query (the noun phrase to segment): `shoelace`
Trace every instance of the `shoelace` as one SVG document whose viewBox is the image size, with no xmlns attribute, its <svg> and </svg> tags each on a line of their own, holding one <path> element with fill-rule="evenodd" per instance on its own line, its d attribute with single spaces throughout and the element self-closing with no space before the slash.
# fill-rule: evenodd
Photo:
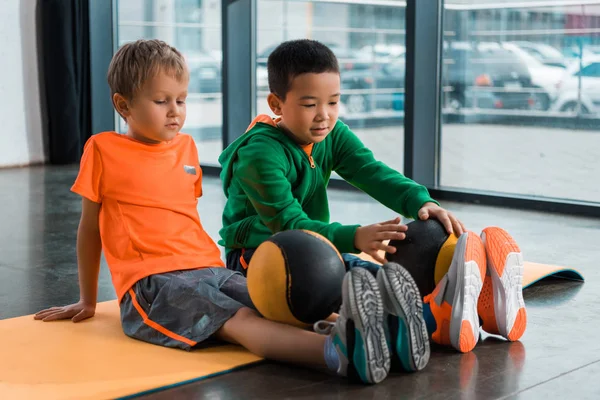
<svg viewBox="0 0 600 400">
<path fill-rule="evenodd" d="M 313 328 L 316 333 L 324 335 L 329 335 L 332 331 L 335 326 L 335 323 L 323 320 L 314 323 Z"/>
</svg>

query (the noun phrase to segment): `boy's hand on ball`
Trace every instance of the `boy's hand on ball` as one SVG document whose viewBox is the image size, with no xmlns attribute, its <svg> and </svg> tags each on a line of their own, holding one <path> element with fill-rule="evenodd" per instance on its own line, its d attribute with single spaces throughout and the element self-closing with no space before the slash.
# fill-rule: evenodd
<svg viewBox="0 0 600 400">
<path fill-rule="evenodd" d="M 387 261 L 378 253 L 381 251 L 395 253 L 396 248 L 386 243 L 391 240 L 402 240 L 406 237 L 405 233 L 408 229 L 406 225 L 400 223 L 401 219 L 398 217 L 395 219 L 358 228 L 355 235 L 355 247 L 361 251 L 369 255 L 378 262 L 383 263 Z"/>
<path fill-rule="evenodd" d="M 466 230 L 465 226 L 450 212 L 441 207 L 434 203 L 425 203 L 418 213 L 419 220 L 426 220 L 432 217 L 440 221 L 445 228 L 449 235 L 455 233 L 459 238 Z"/>
</svg>

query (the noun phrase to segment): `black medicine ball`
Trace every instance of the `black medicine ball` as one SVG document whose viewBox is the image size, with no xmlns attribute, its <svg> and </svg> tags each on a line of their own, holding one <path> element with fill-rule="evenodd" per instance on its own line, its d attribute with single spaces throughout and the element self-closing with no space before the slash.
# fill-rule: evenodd
<svg viewBox="0 0 600 400">
<path fill-rule="evenodd" d="M 297 326 L 305 327 L 325 318 L 338 311 L 341 304 L 341 288 L 345 272 L 345 265 L 341 256 L 333 244 L 323 236 L 306 230 L 290 230 L 275 234 L 259 246 L 254 253 L 248 266 L 247 281 L 250 296 L 257 309 L 265 318 Z"/>
<path fill-rule="evenodd" d="M 386 253 L 385 257 L 388 261 L 400 264 L 411 273 L 423 297 L 430 294 L 434 289 L 441 276 L 436 276 L 436 269 L 445 273 L 450 265 L 458 237 L 454 235 L 449 235 L 442 224 L 436 219 L 416 220 L 407 224 L 408 229 L 404 240 L 391 240 L 389 244 L 397 249 L 395 254 Z"/>
</svg>

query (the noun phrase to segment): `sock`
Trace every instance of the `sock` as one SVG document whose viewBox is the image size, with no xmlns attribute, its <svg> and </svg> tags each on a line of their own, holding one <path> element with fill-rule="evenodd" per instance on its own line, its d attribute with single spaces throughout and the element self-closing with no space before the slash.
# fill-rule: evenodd
<svg viewBox="0 0 600 400">
<path fill-rule="evenodd" d="M 340 364 L 339 357 L 332 340 L 332 336 L 327 336 L 325 341 L 324 350 L 324 356 L 327 367 L 332 371 L 337 373 Z"/>
<path fill-rule="evenodd" d="M 426 323 L 428 333 L 430 337 L 437 328 L 437 324 L 433 315 L 431 311 L 430 305 L 427 303 L 423 303 L 423 311 L 424 319 Z"/>
</svg>

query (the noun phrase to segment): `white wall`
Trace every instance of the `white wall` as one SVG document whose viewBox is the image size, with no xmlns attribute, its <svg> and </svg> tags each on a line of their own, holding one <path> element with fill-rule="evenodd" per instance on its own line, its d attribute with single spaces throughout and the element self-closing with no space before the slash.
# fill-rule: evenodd
<svg viewBox="0 0 600 400">
<path fill-rule="evenodd" d="M 42 123 L 41 119 L 36 34 L 36 22 L 35 11 L 37 2 L 32 0 L 0 0 L 0 161 L 0 167 L 22 165 L 41 162 L 45 160 L 42 136 Z"/>
</svg>

